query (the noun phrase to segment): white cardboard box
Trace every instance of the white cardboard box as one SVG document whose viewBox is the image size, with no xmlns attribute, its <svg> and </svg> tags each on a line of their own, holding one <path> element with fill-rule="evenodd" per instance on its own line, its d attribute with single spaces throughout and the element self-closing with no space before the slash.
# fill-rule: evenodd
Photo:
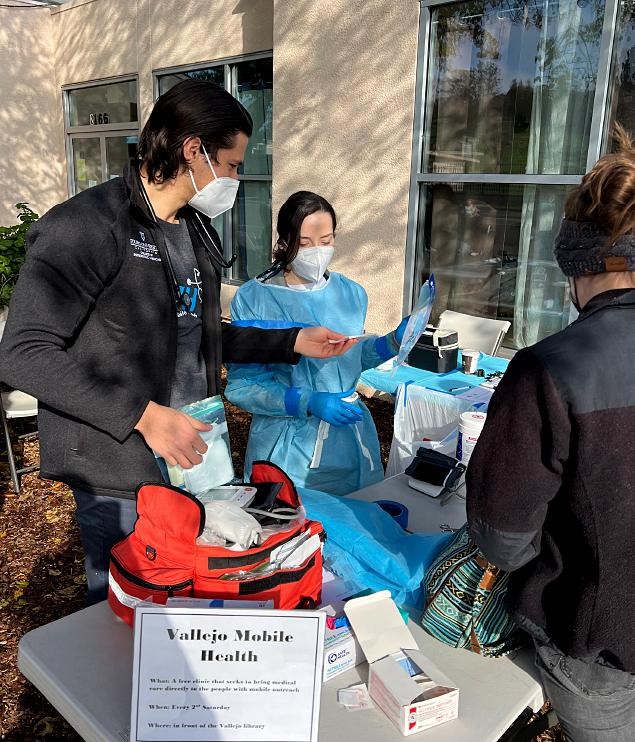
<svg viewBox="0 0 635 742">
<path fill-rule="evenodd" d="M 458 717 L 459 690 L 451 682 L 418 648 L 416 641 L 405 624 L 388 590 L 353 599 L 345 604 L 344 609 L 369 664 L 369 692 L 372 699 L 394 723 L 405 737 Z"/>
<path fill-rule="evenodd" d="M 323 683 L 365 661 L 364 655 L 361 648 L 350 627 L 330 629 L 326 626 L 325 631 L 323 671 Z"/>
</svg>

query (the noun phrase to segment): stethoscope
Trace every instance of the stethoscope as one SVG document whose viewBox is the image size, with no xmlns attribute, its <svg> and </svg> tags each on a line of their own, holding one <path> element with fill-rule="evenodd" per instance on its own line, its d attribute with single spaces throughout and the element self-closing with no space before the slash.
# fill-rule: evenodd
<svg viewBox="0 0 635 742">
<path fill-rule="evenodd" d="M 210 258 L 219 268 L 228 269 L 234 264 L 238 256 L 234 252 L 230 260 L 226 260 L 222 250 L 212 237 L 199 214 L 194 209 L 194 218 L 191 222 L 203 246 Z M 182 304 L 188 311 L 191 305 L 192 297 L 188 293 L 180 291 L 179 285 L 168 250 L 166 248 L 167 269 L 173 288 L 174 298 L 178 309 Z M 149 212 L 157 227 L 161 229 L 158 218 L 146 191 L 142 180 L 139 176 L 142 194 Z"/>
</svg>

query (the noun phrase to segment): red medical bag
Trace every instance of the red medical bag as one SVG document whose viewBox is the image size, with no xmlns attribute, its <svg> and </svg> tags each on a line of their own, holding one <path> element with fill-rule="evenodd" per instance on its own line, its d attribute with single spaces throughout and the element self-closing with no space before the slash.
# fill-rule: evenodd
<svg viewBox="0 0 635 742">
<path fill-rule="evenodd" d="M 164 605 L 168 597 L 177 596 L 258 601 L 273 600 L 274 607 L 282 609 L 312 608 L 320 604 L 322 582 L 322 556 L 321 545 L 326 536 L 321 523 L 306 519 L 270 537 L 260 545 L 243 551 L 234 551 L 228 548 L 196 543 L 205 526 L 205 512 L 203 504 L 187 492 L 167 484 L 141 484 L 137 491 L 137 520 L 132 533 L 114 545 L 111 551 L 108 600 L 113 611 L 129 625 L 133 624 L 135 606 L 142 600 Z M 251 485 L 266 482 L 284 483 L 276 499 L 277 506 L 297 508 L 301 505 L 295 486 L 283 471 L 270 462 L 255 462 L 252 468 Z M 295 539 L 307 542 L 314 535 L 318 536 L 315 549 L 300 566 L 287 569 L 282 566 L 259 576 L 258 571 L 268 566 L 273 550 Z M 231 573 L 240 573 L 240 579 L 231 579 Z"/>
</svg>

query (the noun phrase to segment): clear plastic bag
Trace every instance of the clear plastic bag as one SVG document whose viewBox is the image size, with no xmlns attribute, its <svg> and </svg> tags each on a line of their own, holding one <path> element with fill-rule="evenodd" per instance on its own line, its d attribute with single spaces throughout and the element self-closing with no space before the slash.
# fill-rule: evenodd
<svg viewBox="0 0 635 742">
<path fill-rule="evenodd" d="M 397 369 L 406 362 L 409 355 L 412 349 L 423 333 L 428 323 L 435 298 L 436 290 L 434 276 L 431 274 L 421 288 L 419 294 L 416 306 L 411 314 L 402 339 L 397 357 L 394 363 L 393 369 Z"/>
<path fill-rule="evenodd" d="M 157 458 L 165 479 L 171 484 L 184 489 L 194 495 L 200 495 L 211 489 L 227 484 L 233 480 L 234 474 L 229 437 L 223 400 L 217 395 L 179 408 L 183 412 L 200 421 L 212 425 L 211 430 L 199 433 L 208 446 L 208 450 L 203 455 L 203 461 L 189 469 L 184 469 L 177 465 L 169 467 L 161 456 Z"/>
<path fill-rule="evenodd" d="M 234 543 L 239 550 L 245 550 L 261 543 L 262 539 L 262 527 L 256 519 L 235 503 L 227 501 L 213 501 L 205 504 L 205 527 L 197 542 L 202 544 L 223 545 L 227 542 Z"/>
</svg>

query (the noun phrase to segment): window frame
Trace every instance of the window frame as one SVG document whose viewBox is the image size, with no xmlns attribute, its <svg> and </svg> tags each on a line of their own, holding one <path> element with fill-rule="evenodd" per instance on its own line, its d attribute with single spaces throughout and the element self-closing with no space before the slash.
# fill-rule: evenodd
<svg viewBox="0 0 635 742">
<path fill-rule="evenodd" d="M 138 75 L 127 75 L 110 78 L 102 78 L 85 82 L 61 86 L 62 96 L 67 174 L 67 188 L 70 197 L 79 193 L 75 188 L 73 161 L 73 138 L 95 138 L 100 140 L 102 182 L 108 170 L 107 166 L 105 140 L 107 136 L 139 136 L 140 130 L 140 122 L 126 122 L 92 125 L 70 125 L 70 94 L 75 90 L 119 83 L 136 82 L 137 106 L 137 113 L 139 113 L 139 82 Z"/>
<path fill-rule="evenodd" d="M 220 59 L 204 61 L 188 64 L 155 69 L 152 73 L 153 77 L 153 92 L 155 101 L 159 97 L 160 85 L 160 78 L 170 75 L 207 69 L 217 67 L 224 67 L 224 88 L 234 96 L 237 84 L 235 66 L 244 62 L 256 61 L 263 59 L 271 59 L 273 64 L 273 50 L 266 50 L 261 52 L 225 57 Z M 231 259 L 231 250 L 227 247 L 233 245 L 235 228 L 232 208 L 223 214 L 223 248 L 226 259 Z M 250 174 L 238 173 L 238 179 L 242 182 L 265 182 L 272 183 L 272 174 Z M 223 270 L 222 283 L 239 286 L 246 282 L 234 276 L 234 267 Z"/>
<path fill-rule="evenodd" d="M 425 136 L 425 110 L 428 94 L 427 86 L 430 57 L 430 43 L 432 12 L 436 7 L 456 4 L 466 0 L 419 0 L 420 4 L 412 152 L 406 243 L 405 272 L 403 298 L 403 313 L 408 314 L 412 310 L 419 287 L 415 279 L 421 258 L 417 251 L 417 232 L 420 221 L 425 219 L 426 213 L 419 213 L 420 189 L 422 185 L 436 183 L 487 183 L 520 185 L 535 184 L 574 186 L 580 183 L 584 173 L 572 175 L 544 175 L 477 173 L 464 174 L 423 172 L 422 159 Z M 597 77 L 586 164 L 587 172 L 607 150 L 609 129 L 611 75 L 614 69 L 614 53 L 620 0 L 605 0 L 605 11 L 601 35 Z"/>
</svg>

